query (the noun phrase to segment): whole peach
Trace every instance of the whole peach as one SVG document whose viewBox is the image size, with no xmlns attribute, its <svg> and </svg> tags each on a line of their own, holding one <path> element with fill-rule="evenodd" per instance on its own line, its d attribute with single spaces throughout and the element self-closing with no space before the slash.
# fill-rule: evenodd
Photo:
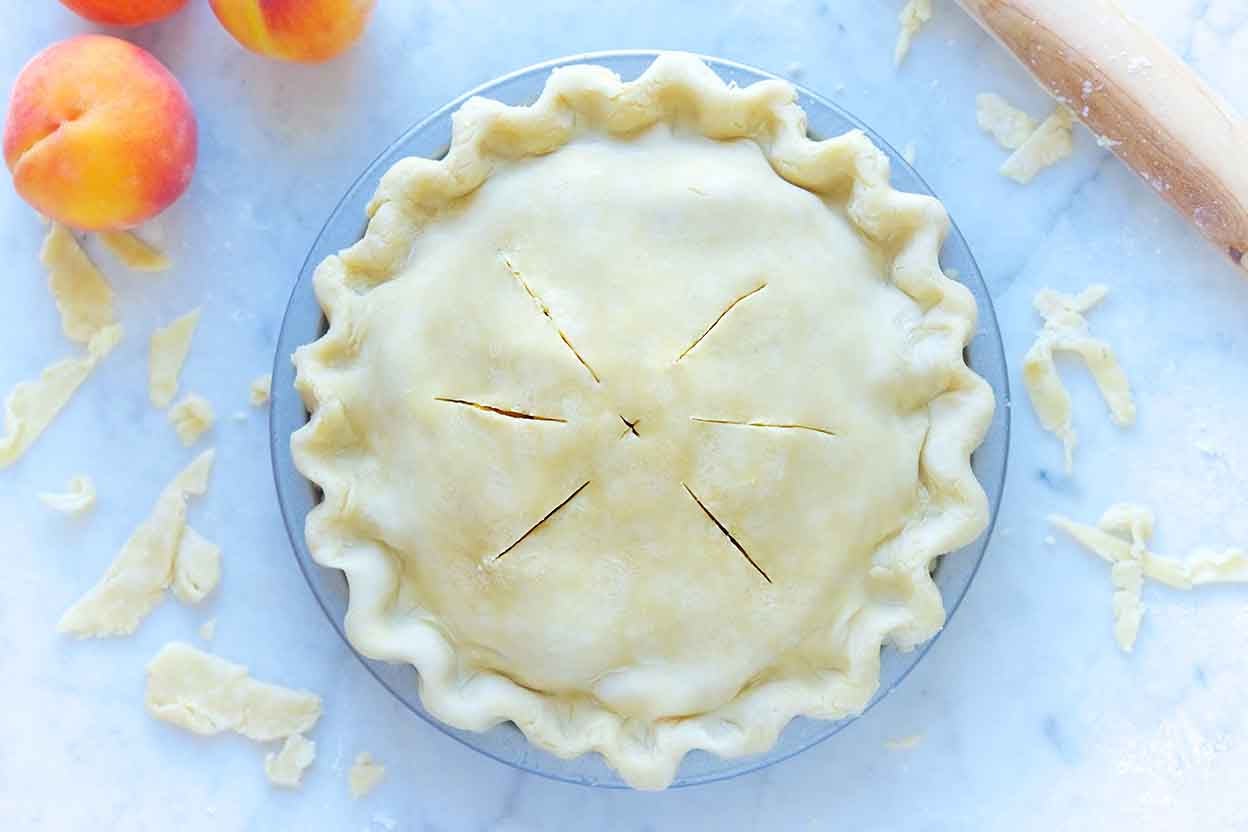
<svg viewBox="0 0 1248 832">
<path fill-rule="evenodd" d="M 181 85 L 156 58 L 141 48 L 117 38 L 91 34 L 53 44 L 34 57 L 17 76 L 3 132 L 3 154 L 18 193 L 41 213 L 72 227 L 87 230 L 114 230 L 132 227 L 165 209 L 184 192 L 190 182 L 197 155 L 197 126 L 191 106 Z"/>
<path fill-rule="evenodd" d="M 171 15 L 186 5 L 187 0 L 61 0 L 62 4 L 83 17 L 96 23 L 118 25 L 139 25 L 159 20 Z"/>
<path fill-rule="evenodd" d="M 292 61 L 317 62 L 332 58 L 352 45 L 360 36 L 375 4 L 375 0 L 210 0 L 210 5 L 223 26 L 246 48 L 263 55 Z"/>
</svg>

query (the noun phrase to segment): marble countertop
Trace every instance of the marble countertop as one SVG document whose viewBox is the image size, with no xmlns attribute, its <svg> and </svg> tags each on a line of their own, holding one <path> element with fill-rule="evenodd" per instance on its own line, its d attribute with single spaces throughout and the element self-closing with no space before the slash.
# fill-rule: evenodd
<svg viewBox="0 0 1248 832">
<path fill-rule="evenodd" d="M 995 173 L 1004 155 L 975 126 L 975 93 L 994 90 L 1039 116 L 1050 106 L 1018 65 L 945 0 L 900 71 L 891 64 L 899 0 L 775 0 L 771 3 L 535 0 L 524 4 L 384 0 L 361 45 L 326 66 L 278 65 L 240 50 L 198 1 L 174 19 L 125 34 L 157 54 L 185 84 L 200 116 L 201 160 L 189 195 L 144 230 L 177 261 L 166 276 L 131 275 L 93 247 L 116 289 L 127 338 L 20 463 L 0 473 L 0 528 L 5 529 L 5 579 L 0 582 L 0 817 L 10 829 L 767 829 L 1111 829 L 1248 829 L 1248 668 L 1243 658 L 1248 612 L 1243 586 L 1181 592 L 1147 586 L 1147 614 L 1134 655 L 1121 654 L 1113 641 L 1108 567 L 1064 540 L 1047 543 L 1049 511 L 1092 522 L 1111 502 L 1135 499 L 1158 511 L 1157 549 L 1178 554 L 1197 544 L 1248 544 L 1248 448 L 1239 436 L 1248 402 L 1248 282 L 1082 129 L 1073 157 L 1023 189 Z M 325 217 L 357 173 L 405 128 L 462 91 L 528 63 L 592 49 L 665 47 L 713 54 L 786 74 L 837 101 L 899 147 L 914 143 L 918 169 L 942 197 L 979 258 L 1000 318 L 1017 393 L 1010 474 L 996 532 L 973 588 L 943 636 L 898 692 L 838 736 L 783 764 L 726 782 L 665 793 L 618 793 L 560 784 L 515 771 L 463 747 L 407 712 L 350 656 L 311 597 L 290 553 L 272 487 L 264 412 L 247 406 L 248 381 L 269 368 L 282 310 L 298 267 Z M 182 384 L 216 405 L 218 466 L 210 493 L 191 508 L 194 525 L 224 548 L 224 584 L 202 609 L 165 602 L 133 637 L 79 643 L 54 633 L 59 615 L 101 572 L 167 480 L 190 456 L 145 396 L 147 335 L 194 305 L 204 313 Z M 262 749 L 239 737 L 194 738 L 151 719 L 142 711 L 143 665 L 170 638 L 192 640 L 207 617 L 218 619 L 214 652 L 249 665 L 259 677 L 321 692 L 326 714 L 314 733 L 321 754 L 300 792 L 275 791 L 262 776 Z M 1059 443 L 1040 430 L 1022 392 L 1017 366 L 1039 325 L 1030 300 L 1041 285 L 1072 291 L 1104 281 L 1113 293 L 1091 316 L 1094 331 L 1117 348 L 1139 401 L 1138 424 L 1114 428 L 1084 371 L 1067 364 L 1080 440 L 1073 477 L 1063 474 Z M 0 249 L 6 263 L 0 307 L 0 391 L 69 353 L 36 256 L 44 227 L 7 184 L 0 188 Z M 1132 0 L 1126 4 L 1242 111 L 1248 111 L 1248 3 L 1243 0 Z M 9 1 L 8 23 L 0 29 L 0 81 L 6 89 L 26 59 L 48 43 L 92 28 L 56 4 Z M 97 510 L 78 523 L 43 509 L 34 492 L 59 489 L 76 472 L 92 474 L 101 493 Z M 364 801 L 349 800 L 344 773 L 359 750 L 386 764 L 387 780 Z M 893 751 L 885 741 L 921 734 L 917 748 Z"/>
</svg>

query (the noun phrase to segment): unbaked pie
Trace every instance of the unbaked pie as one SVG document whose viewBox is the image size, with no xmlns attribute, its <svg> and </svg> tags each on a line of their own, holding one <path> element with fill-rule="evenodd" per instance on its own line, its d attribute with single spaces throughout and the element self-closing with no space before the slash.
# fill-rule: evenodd
<svg viewBox="0 0 1248 832">
<path fill-rule="evenodd" d="M 930 571 L 937 558 L 974 540 L 987 525 L 987 500 L 968 463 L 988 427 L 994 403 L 990 388 L 963 360 L 977 314 L 970 291 L 943 275 L 936 261 L 949 221 L 936 199 L 892 190 L 887 157 L 859 132 L 813 142 L 791 85 L 775 80 L 736 89 L 691 56 L 671 54 L 629 83 L 594 65 L 557 69 L 532 107 L 472 99 L 454 116 L 453 140 L 444 159 L 405 158 L 383 176 L 362 241 L 319 265 L 314 284 L 330 328 L 296 353 L 297 383 L 312 417 L 291 439 L 297 467 L 324 492 L 305 529 L 312 556 L 349 578 L 348 638 L 366 656 L 416 665 L 427 711 L 451 725 L 480 731 L 511 720 L 537 745 L 564 757 L 597 750 L 633 786 L 661 789 L 691 748 L 728 756 L 764 751 L 797 714 L 834 719 L 862 710 L 878 685 L 881 646 L 913 648 L 941 628 L 945 613 Z"/>
</svg>

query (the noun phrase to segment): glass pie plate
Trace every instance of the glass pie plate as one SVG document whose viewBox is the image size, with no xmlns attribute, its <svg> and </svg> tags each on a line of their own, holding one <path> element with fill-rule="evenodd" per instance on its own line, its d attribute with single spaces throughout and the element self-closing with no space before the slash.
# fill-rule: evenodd
<svg viewBox="0 0 1248 832">
<path fill-rule="evenodd" d="M 281 511 L 297 561 L 311 589 L 336 631 L 346 640 L 343 624 L 349 593 L 343 573 L 320 566 L 311 557 L 304 536 L 305 517 L 321 498 L 318 489 L 295 470 L 290 449 L 290 435 L 307 421 L 308 414 L 293 387 L 294 370 L 290 357 L 296 348 L 321 336 L 326 324 L 311 287 L 313 271 L 323 258 L 358 241 L 366 228 L 365 208 L 385 170 L 406 156 L 442 157 L 449 146 L 452 114 L 470 97 L 480 95 L 518 106 L 536 100 L 553 68 L 589 62 L 607 67 L 626 79 L 637 77 L 659 53 L 651 51 L 613 51 L 572 56 L 529 67 L 490 82 L 450 102 L 401 135 L 355 181 L 329 217 L 302 266 L 288 304 L 277 343 L 273 375 L 270 426 L 272 463 Z M 989 294 L 966 242 L 955 225 L 943 247 L 940 260 L 973 292 L 980 311 L 978 332 L 966 352 L 970 366 L 991 384 L 998 404 L 985 441 L 973 456 L 972 467 L 990 499 L 989 528 L 972 544 L 939 560 L 933 573 L 950 619 L 956 612 L 984 556 L 1002 494 L 1007 464 L 1010 414 L 1007 369 L 998 325 Z M 625 783 L 595 754 L 564 760 L 531 745 L 516 727 L 508 722 L 481 733 L 451 728 L 426 713 L 419 698 L 417 673 L 413 667 L 371 660 L 357 653 L 365 668 L 410 710 L 448 736 L 500 762 L 556 780 L 603 787 L 626 788 Z M 726 760 L 700 750 L 684 758 L 673 787 L 703 784 L 750 772 L 786 759 L 828 739 L 853 721 L 853 717 L 832 722 L 799 717 L 789 724 L 769 752 Z M 855 128 L 863 130 L 892 160 L 892 183 L 901 190 L 933 194 L 927 185 L 899 153 L 853 116 L 807 89 L 797 86 L 799 103 L 808 115 L 808 132 L 815 138 L 831 137 Z M 868 709 L 895 689 L 928 651 L 934 639 L 906 654 L 887 647 L 882 654 L 880 683 Z M 776 76 L 725 60 L 702 57 L 724 80 L 743 86 Z"/>
</svg>

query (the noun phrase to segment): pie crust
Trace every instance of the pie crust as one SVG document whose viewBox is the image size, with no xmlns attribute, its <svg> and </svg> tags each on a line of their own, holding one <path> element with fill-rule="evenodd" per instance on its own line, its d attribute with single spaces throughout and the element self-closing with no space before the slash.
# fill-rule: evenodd
<svg viewBox="0 0 1248 832">
<path fill-rule="evenodd" d="M 937 558 L 972 541 L 987 526 L 987 500 L 969 465 L 995 407 L 991 389 L 962 359 L 977 319 L 971 292 L 941 273 L 937 257 L 949 223 L 939 201 L 890 188 L 888 158 L 859 132 L 813 142 L 791 85 L 776 80 L 736 89 L 691 55 L 668 54 L 630 83 L 594 65 L 557 69 L 531 107 L 473 98 L 454 116 L 451 148 L 442 160 L 403 159 L 382 178 L 362 241 L 319 265 L 314 282 L 329 331 L 293 357 L 310 420 L 291 440 L 296 466 L 324 491 L 305 528 L 311 555 L 349 578 L 348 638 L 367 657 L 416 665 L 427 711 L 453 726 L 480 731 L 511 720 L 536 744 L 564 758 L 596 750 L 634 787 L 663 788 L 692 748 L 729 756 L 765 751 L 795 715 L 835 719 L 861 711 L 878 686 L 881 645 L 910 649 L 935 635 L 945 618 L 930 572 Z"/>
</svg>

